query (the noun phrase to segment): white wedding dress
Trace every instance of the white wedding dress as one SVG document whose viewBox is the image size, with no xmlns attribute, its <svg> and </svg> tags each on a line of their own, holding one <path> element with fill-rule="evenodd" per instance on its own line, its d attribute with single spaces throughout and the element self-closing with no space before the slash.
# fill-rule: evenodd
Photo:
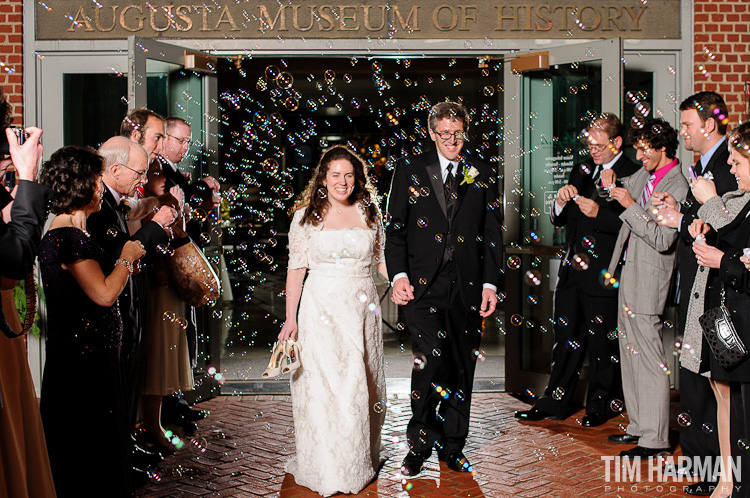
<svg viewBox="0 0 750 498">
<path fill-rule="evenodd" d="M 372 269 L 383 257 L 383 236 L 382 223 L 372 230 L 363 228 L 328 230 L 310 225 L 299 226 L 305 208 L 295 212 L 289 233 L 289 269 L 308 268 L 309 272 L 302 292 L 298 317 L 298 341 L 301 347 L 300 358 L 301 366 L 292 377 L 291 384 L 297 455 L 288 462 L 287 471 L 293 475 L 297 483 L 327 496 L 337 493 L 358 493 L 373 479 L 380 464 L 381 434 L 386 407 L 382 333 L 379 299 L 372 277 Z"/>
</svg>

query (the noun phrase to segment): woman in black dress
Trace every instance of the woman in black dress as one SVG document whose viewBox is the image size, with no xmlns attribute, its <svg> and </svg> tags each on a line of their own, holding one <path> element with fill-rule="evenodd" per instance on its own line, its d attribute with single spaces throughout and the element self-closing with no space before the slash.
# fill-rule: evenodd
<svg viewBox="0 0 750 498">
<path fill-rule="evenodd" d="M 69 146 L 58 150 L 43 166 L 39 181 L 56 191 L 52 211 L 56 216 L 42 241 L 39 258 L 47 304 L 47 321 L 48 325 L 47 354 L 42 383 L 41 410 L 55 485 L 59 498 L 89 496 L 132 497 L 133 493 L 130 477 L 130 447 L 119 352 L 122 338 L 122 324 L 117 298 L 133 271 L 133 263 L 145 253 L 139 242 L 127 242 L 113 268 L 86 231 L 86 216 L 100 209 L 104 188 L 102 180 L 103 158 L 91 149 Z"/>
<path fill-rule="evenodd" d="M 744 248 L 750 247 L 750 202 L 746 202 L 731 222 L 716 232 L 716 242 L 714 247 L 698 240 L 693 245 L 700 271 L 704 268 L 710 268 L 705 295 L 705 310 L 719 306 L 724 295 L 725 304 L 731 315 L 733 324 L 745 347 L 750 349 L 750 276 L 741 260 Z M 711 384 L 717 399 L 717 429 L 724 468 L 718 485 L 711 496 L 717 498 L 748 495 L 745 468 L 747 461 L 739 460 L 742 476 L 733 475 L 729 457 L 749 457 L 747 440 L 750 428 L 743 418 L 747 399 L 746 392 L 750 392 L 750 359 L 746 358 L 733 368 L 723 368 L 718 362 L 704 338 L 701 357 L 701 372 L 710 372 Z M 730 154 L 728 162 L 741 190 L 750 193 L 750 123 L 744 123 L 736 128 L 728 138 Z M 698 212 L 700 219 L 695 220 L 689 230 L 694 237 L 699 234 L 705 235 L 710 231 L 707 223 L 716 226 L 711 220 L 718 220 L 730 214 L 718 197 L 712 183 L 702 179 L 696 179 L 692 188 L 696 197 L 703 205 Z"/>
</svg>

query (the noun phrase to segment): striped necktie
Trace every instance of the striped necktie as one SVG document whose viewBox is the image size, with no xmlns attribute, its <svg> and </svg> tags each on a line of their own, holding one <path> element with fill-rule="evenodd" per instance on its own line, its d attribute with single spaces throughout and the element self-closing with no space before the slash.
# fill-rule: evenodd
<svg viewBox="0 0 750 498">
<path fill-rule="evenodd" d="M 642 194 L 639 203 L 641 207 L 645 207 L 652 195 L 654 190 L 656 174 L 651 174 L 645 186 Z"/>
</svg>

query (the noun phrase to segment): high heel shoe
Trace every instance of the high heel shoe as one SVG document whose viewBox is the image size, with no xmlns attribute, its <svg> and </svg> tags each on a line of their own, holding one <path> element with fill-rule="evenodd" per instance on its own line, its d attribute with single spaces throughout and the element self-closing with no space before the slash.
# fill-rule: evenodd
<svg viewBox="0 0 750 498">
<path fill-rule="evenodd" d="M 273 350 L 269 363 L 266 369 L 262 375 L 263 378 L 275 377 L 279 375 L 281 370 L 281 366 L 282 360 L 285 354 L 285 342 L 278 342 L 274 343 Z"/>
<path fill-rule="evenodd" d="M 287 360 L 282 369 L 282 374 L 286 374 L 292 372 L 296 370 L 300 367 L 299 348 L 298 343 L 292 340 L 286 341 L 285 350 L 286 360 Z"/>
</svg>

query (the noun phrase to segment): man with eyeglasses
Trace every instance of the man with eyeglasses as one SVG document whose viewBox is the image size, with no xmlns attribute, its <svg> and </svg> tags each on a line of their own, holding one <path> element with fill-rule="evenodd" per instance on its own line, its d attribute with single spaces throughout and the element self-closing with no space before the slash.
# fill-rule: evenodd
<svg viewBox="0 0 750 498">
<path fill-rule="evenodd" d="M 179 171 L 178 165 L 188 152 L 191 142 L 191 128 L 188 122 L 179 117 L 171 116 L 166 119 L 166 137 L 164 141 L 163 148 L 157 158 L 161 162 L 163 172 L 167 180 L 166 186 L 167 190 L 174 186 L 178 186 L 184 191 L 186 200 L 190 201 L 195 206 L 200 205 L 206 209 L 215 209 L 220 203 L 219 193 L 220 189 L 220 182 L 209 176 L 190 184 L 188 176 Z M 199 241 L 198 234 L 188 228 L 188 232 L 195 241 Z"/>
<path fill-rule="evenodd" d="M 597 427 L 616 414 L 623 408 L 614 400 L 621 399 L 621 384 L 617 333 L 617 289 L 603 278 L 622 222 L 618 216 L 625 210 L 621 205 L 597 194 L 601 172 L 611 169 L 622 179 L 638 171 L 638 166 L 623 154 L 623 127 L 617 115 L 607 113 L 590 123 L 582 135 L 592 159 L 571 169 L 568 183 L 557 192 L 551 215 L 552 224 L 565 228 L 565 255 L 559 268 L 554 299 L 554 323 L 555 343 L 553 347 L 550 378 L 544 393 L 529 410 L 515 412 L 515 418 L 527 421 L 536 421 L 549 418 L 560 420 L 568 417 L 584 360 L 588 355 L 589 365 L 589 378 L 585 414 L 581 422 L 584 427 Z"/>
<path fill-rule="evenodd" d="M 145 262 L 154 258 L 158 253 L 157 246 L 169 244 L 169 226 L 173 224 L 178 213 L 170 206 L 162 206 L 154 215 L 151 221 L 145 223 L 131 235 L 127 225 L 127 214 L 129 207 L 122 201 L 135 195 L 137 188 L 145 183 L 148 170 L 148 153 L 142 146 L 122 136 L 110 138 L 97 150 L 105 159 L 105 167 L 102 178 L 105 188 L 100 211 L 90 215 L 87 220 L 87 229 L 93 239 L 110 259 L 113 266 L 119 256 L 122 246 L 129 240 L 141 241 L 146 251 Z M 139 300 L 139 288 L 133 277 L 129 279 L 118 300 L 123 322 L 123 342 L 121 353 L 128 381 L 128 407 L 131 426 L 134 430 L 142 383 L 140 349 L 142 330 L 142 319 Z M 133 463 L 140 469 L 158 463 L 159 457 L 134 445 Z"/>
<path fill-rule="evenodd" d="M 191 143 L 191 125 L 181 117 L 171 116 L 166 118 L 166 135 L 160 155 L 151 167 L 160 169 L 166 180 L 164 189 L 168 191 L 175 187 L 182 189 L 186 200 L 195 206 L 201 205 L 207 209 L 215 209 L 220 203 L 219 193 L 220 185 L 214 178 L 208 176 L 191 184 L 189 180 L 189 174 L 183 174 L 177 166 L 184 158 L 188 151 Z M 208 411 L 192 409 L 181 394 L 163 396 L 162 403 L 161 418 L 164 425 L 179 425 L 188 432 L 194 430 L 196 421 L 208 417 Z M 189 306 L 188 311 L 188 327 L 186 331 L 190 362 L 194 368 L 197 364 L 197 323 L 195 307 Z M 200 235 L 202 231 L 200 221 L 193 219 L 186 223 L 186 232 L 196 244 L 202 245 Z"/>
<path fill-rule="evenodd" d="M 471 472 L 472 468 L 462 451 L 468 434 L 473 379 L 482 331 L 482 319 L 494 313 L 497 302 L 497 290 L 502 282 L 502 204 L 499 199 L 496 171 L 484 162 L 461 152 L 466 142 L 470 118 L 464 106 L 453 102 L 441 102 L 431 109 L 428 120 L 429 134 L 437 150 L 400 159 L 394 171 L 387 209 L 389 220 L 386 229 L 386 264 L 393 283 L 392 301 L 404 307 L 404 316 L 413 341 L 414 368 L 412 372 L 412 416 L 407 428 L 407 438 L 410 448 L 401 468 L 402 475 L 409 477 L 420 473 L 433 448 L 437 449 L 438 459 L 456 472 Z"/>
</svg>

